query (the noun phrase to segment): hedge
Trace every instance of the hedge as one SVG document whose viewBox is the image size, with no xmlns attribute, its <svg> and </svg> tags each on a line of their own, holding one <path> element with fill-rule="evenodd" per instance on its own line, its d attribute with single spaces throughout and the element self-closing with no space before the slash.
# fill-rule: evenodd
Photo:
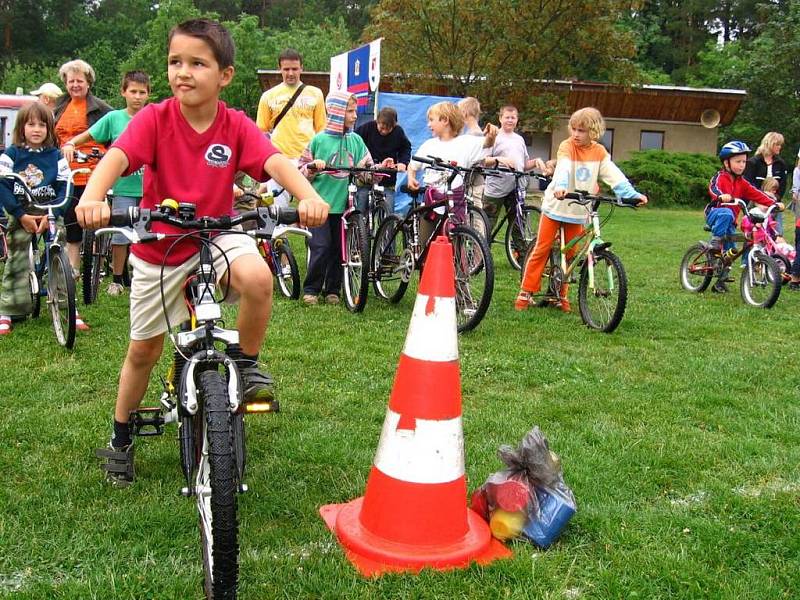
<svg viewBox="0 0 800 600">
<path fill-rule="evenodd" d="M 667 207 L 702 208 L 708 201 L 708 185 L 711 178 L 721 167 L 717 157 L 699 153 L 668 152 L 659 150 L 635 151 L 631 159 L 616 163 L 640 192 L 647 195 L 652 206 Z"/>
</svg>

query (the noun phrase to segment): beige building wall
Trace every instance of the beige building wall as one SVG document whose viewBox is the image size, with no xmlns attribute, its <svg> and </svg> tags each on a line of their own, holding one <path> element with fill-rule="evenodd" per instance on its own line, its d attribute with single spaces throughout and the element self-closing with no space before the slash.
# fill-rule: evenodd
<svg viewBox="0 0 800 600">
<path fill-rule="evenodd" d="M 612 159 L 616 161 L 630 159 L 631 153 L 640 149 L 640 141 L 642 132 L 663 132 L 663 149 L 667 151 L 702 153 L 716 155 L 718 128 L 706 128 L 699 124 L 650 121 L 640 121 L 621 119 L 606 119 L 607 130 L 613 131 Z M 568 138 L 568 118 L 564 117 L 558 120 L 558 124 L 551 134 L 550 157 L 555 158 L 558 147 L 562 141 Z"/>
</svg>

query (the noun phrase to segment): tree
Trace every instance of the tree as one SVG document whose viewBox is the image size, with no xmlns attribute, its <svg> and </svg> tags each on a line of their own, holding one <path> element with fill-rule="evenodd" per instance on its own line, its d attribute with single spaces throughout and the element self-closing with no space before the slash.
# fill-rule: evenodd
<svg viewBox="0 0 800 600">
<path fill-rule="evenodd" d="M 550 96 L 531 94 L 541 79 L 589 78 L 621 83 L 631 82 L 637 74 L 631 59 L 634 52 L 632 35 L 618 26 L 618 20 L 630 3 L 619 0 L 428 0 L 381 0 L 372 11 L 372 21 L 365 31 L 364 38 L 385 37 L 382 55 L 383 71 L 420 76 L 413 86 L 418 89 L 428 83 L 428 89 L 436 89 L 455 96 L 476 95 L 487 109 L 493 109 L 512 98 L 526 118 L 542 122 L 561 108 Z"/>
</svg>

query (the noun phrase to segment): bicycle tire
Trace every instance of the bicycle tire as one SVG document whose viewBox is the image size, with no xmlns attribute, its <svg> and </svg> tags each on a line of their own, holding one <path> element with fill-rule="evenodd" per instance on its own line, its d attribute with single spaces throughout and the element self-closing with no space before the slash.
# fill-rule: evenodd
<svg viewBox="0 0 800 600">
<path fill-rule="evenodd" d="M 581 270 L 578 294 L 578 303 L 582 320 L 589 328 L 608 333 L 613 332 L 618 326 L 623 318 L 627 302 L 627 279 L 622 262 L 617 256 L 608 250 L 599 250 L 593 254 L 593 266 L 588 256 L 584 262 Z M 590 289 L 590 274 L 593 274 L 594 289 Z"/>
<path fill-rule="evenodd" d="M 469 226 L 487 240 L 490 233 L 490 223 L 489 218 L 485 211 L 476 205 L 469 203 L 467 206 L 467 225 Z"/>
<path fill-rule="evenodd" d="M 708 245 L 702 242 L 693 245 L 687 250 L 682 259 L 679 271 L 679 279 L 684 289 L 694 293 L 701 293 L 705 291 L 711 283 L 714 273 L 716 260 L 710 255 Z"/>
<path fill-rule="evenodd" d="M 91 304 L 96 300 L 99 288 L 102 256 L 100 242 L 93 231 L 85 230 L 82 246 L 83 252 L 81 271 L 83 304 L 87 305 Z"/>
<path fill-rule="evenodd" d="M 276 258 L 275 273 L 278 283 L 279 290 L 284 297 L 295 300 L 299 298 L 301 289 L 300 281 L 299 268 L 288 241 L 279 239 L 274 240 Z"/>
<path fill-rule="evenodd" d="M 413 262 L 409 263 L 410 253 L 402 219 L 396 215 L 388 215 L 379 228 L 374 241 L 372 270 L 373 274 L 373 286 L 377 296 L 392 303 L 398 303 L 407 289 L 413 267 Z"/>
<path fill-rule="evenodd" d="M 532 240 L 534 240 L 538 231 L 538 227 L 541 213 L 536 207 L 530 206 L 524 206 L 522 209 L 522 215 L 519 222 L 515 215 L 512 219 L 510 214 L 509 223 L 506 229 L 504 246 L 509 264 L 516 270 L 521 271 L 524 262 L 519 259 L 524 258 L 527 248 Z"/>
<path fill-rule="evenodd" d="M 786 284 L 790 281 L 791 267 L 791 262 L 784 256 L 779 254 L 775 254 L 771 256 L 779 270 L 780 275 L 782 280 L 782 284 Z"/>
<path fill-rule="evenodd" d="M 69 349 L 73 348 L 75 339 L 76 327 L 76 299 L 75 284 L 69 260 L 59 247 L 51 247 L 48 269 L 48 299 L 56 338 L 59 344 Z"/>
<path fill-rule="evenodd" d="M 40 259 L 37 265 L 36 256 L 38 253 L 34 251 L 33 240 L 29 247 L 29 289 L 31 297 L 31 318 L 39 318 L 41 311 L 41 306 L 42 286 L 43 282 L 42 277 L 43 266 Z M 40 243 L 38 235 L 35 240 L 36 245 Z"/>
<path fill-rule="evenodd" d="M 345 305 L 350 312 L 357 313 L 363 311 L 366 304 L 368 291 L 370 257 L 369 240 L 364 220 L 359 213 L 351 213 L 346 219 L 344 247 L 346 255 L 342 266 L 343 272 L 343 288 Z"/>
<path fill-rule="evenodd" d="M 453 228 L 449 235 L 453 250 L 455 281 L 456 311 L 458 332 L 470 331 L 479 324 L 487 312 L 493 292 L 494 280 L 494 266 L 487 241 L 473 229 L 467 226 L 461 225 Z"/>
<path fill-rule="evenodd" d="M 205 419 L 201 426 L 202 437 L 197 449 L 200 453 L 197 464 L 197 475 L 195 492 L 199 518 L 205 579 L 204 584 L 207 598 L 217 600 L 221 598 L 235 598 L 238 578 L 238 535 L 237 502 L 238 483 L 237 462 L 234 451 L 234 441 L 233 416 L 230 410 L 227 387 L 218 371 L 211 370 L 200 373 L 198 380 L 198 393 L 202 403 Z"/>
<path fill-rule="evenodd" d="M 373 205 L 372 216 L 371 214 L 372 223 L 371 221 L 372 226 L 369 232 L 370 236 L 370 242 L 374 241 L 380 226 L 389 214 L 386 208 L 385 196 L 381 196 L 380 200 L 375 201 Z"/>
<path fill-rule="evenodd" d="M 773 307 L 780 295 L 782 284 L 779 267 L 772 258 L 760 252 L 754 252 L 748 258 L 742 273 L 740 283 L 740 290 L 743 301 L 752 306 L 768 309 Z"/>
</svg>

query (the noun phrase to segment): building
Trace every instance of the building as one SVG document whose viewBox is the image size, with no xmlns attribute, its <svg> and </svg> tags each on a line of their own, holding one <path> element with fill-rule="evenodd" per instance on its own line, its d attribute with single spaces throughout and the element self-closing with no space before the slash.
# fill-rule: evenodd
<svg viewBox="0 0 800 600">
<path fill-rule="evenodd" d="M 615 160 L 625 160 L 633 151 L 650 149 L 715 154 L 718 144 L 718 128 L 732 122 L 747 94 L 742 90 L 714 89 L 653 85 L 645 85 L 628 88 L 614 84 L 574 81 L 541 81 L 539 90 L 561 96 L 570 113 L 582 107 L 593 106 L 599 109 L 606 119 L 607 131 L 602 141 Z M 567 124 L 569 114 L 557 116 L 552 132 L 531 132 L 523 130 L 531 155 L 546 158 L 554 157 L 559 144 L 568 136 Z M 325 72 L 303 72 L 302 81 L 320 88 L 326 95 L 329 87 L 329 74 Z M 268 89 L 282 81 L 278 70 L 259 70 L 258 74 L 262 89 Z M 383 74 L 380 85 L 380 91 L 394 91 L 392 77 Z"/>
</svg>

